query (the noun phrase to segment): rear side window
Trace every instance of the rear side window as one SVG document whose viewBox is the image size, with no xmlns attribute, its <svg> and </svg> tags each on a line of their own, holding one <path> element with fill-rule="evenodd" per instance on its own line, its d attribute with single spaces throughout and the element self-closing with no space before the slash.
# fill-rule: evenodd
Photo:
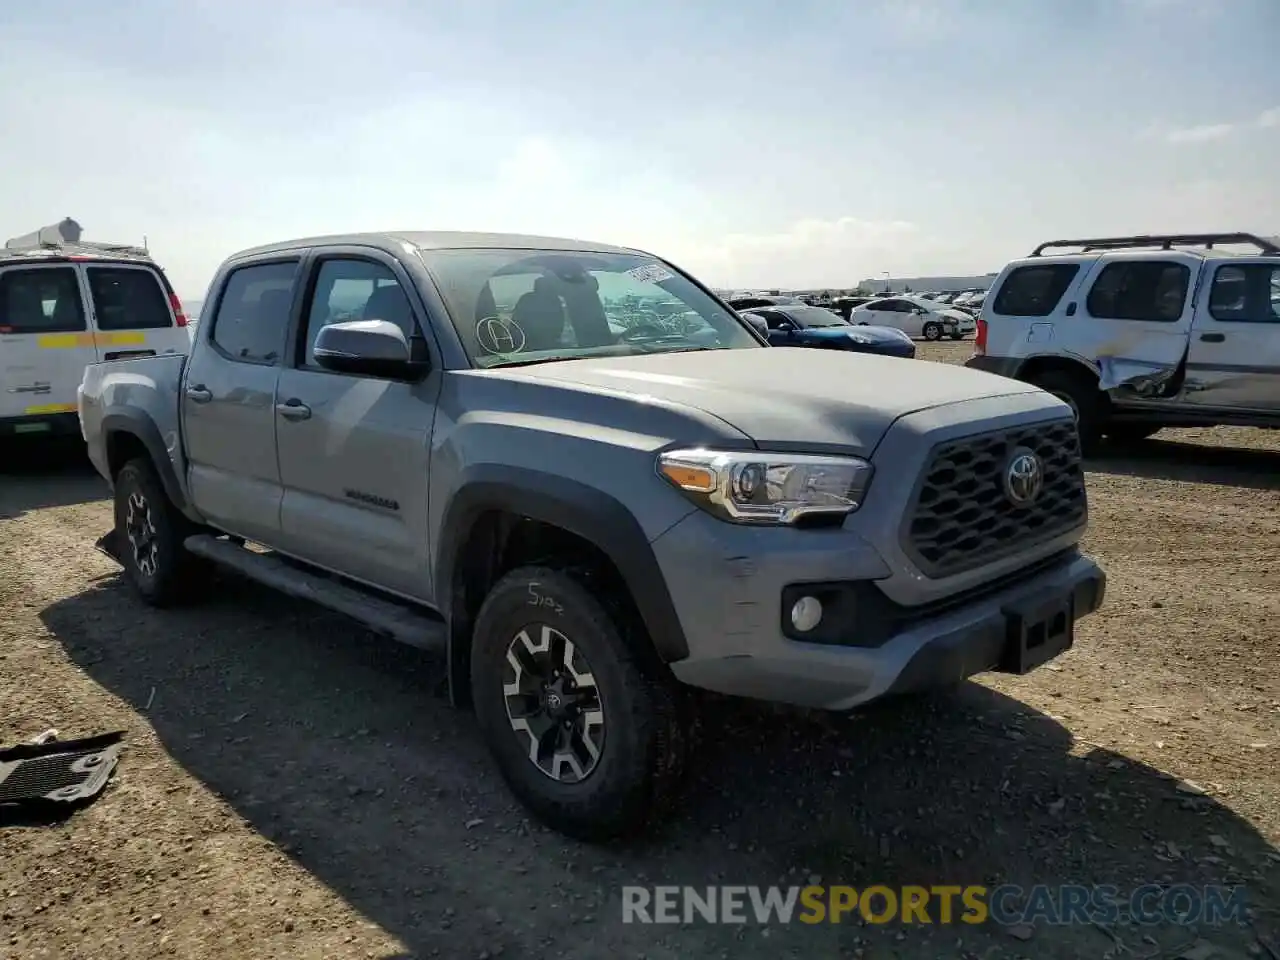
<svg viewBox="0 0 1280 960">
<path fill-rule="evenodd" d="M 995 298 L 992 309 L 995 314 L 1018 317 L 1043 317 L 1052 313 L 1079 271 L 1079 264 L 1047 264 L 1016 267 L 1006 278 Z"/>
<path fill-rule="evenodd" d="M 280 363 L 284 351 L 295 278 L 298 270 L 298 261 L 241 267 L 228 276 L 212 322 L 211 340 L 226 356 L 239 361 L 262 364 Z"/>
<path fill-rule="evenodd" d="M 1216 271 L 1210 294 L 1209 310 L 1214 319 L 1223 322 L 1280 323 L 1280 267 L 1267 264 L 1247 264 L 1238 266 L 1222 266 Z"/>
<path fill-rule="evenodd" d="M 1184 264 L 1167 261 L 1113 262 L 1104 267 L 1091 289 L 1087 301 L 1087 309 L 1093 317 L 1104 319 L 1171 322 L 1181 318 L 1190 280 L 1190 269 Z"/>
<path fill-rule="evenodd" d="M 121 267 L 88 267 L 87 272 L 97 325 L 102 330 L 163 329 L 174 325 L 165 293 L 157 277 L 149 269 Z"/>
<path fill-rule="evenodd" d="M 0 334 L 85 331 L 85 317 L 75 267 L 52 267 L 48 268 L 14 269 L 0 273 Z"/>
</svg>

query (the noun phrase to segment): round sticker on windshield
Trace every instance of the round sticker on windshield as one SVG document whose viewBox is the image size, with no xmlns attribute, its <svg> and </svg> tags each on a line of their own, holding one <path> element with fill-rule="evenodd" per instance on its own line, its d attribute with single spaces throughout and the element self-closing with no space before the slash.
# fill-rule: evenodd
<svg viewBox="0 0 1280 960">
<path fill-rule="evenodd" d="M 522 351 L 526 344 L 525 334 L 521 327 L 513 321 L 503 319 L 493 315 L 479 321 L 476 328 L 476 340 L 481 349 L 490 354 L 499 355 L 518 353 Z"/>
</svg>

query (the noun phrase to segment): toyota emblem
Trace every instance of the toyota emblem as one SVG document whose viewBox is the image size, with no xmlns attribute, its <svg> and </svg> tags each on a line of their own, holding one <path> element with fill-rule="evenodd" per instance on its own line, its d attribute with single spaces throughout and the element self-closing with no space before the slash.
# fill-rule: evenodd
<svg viewBox="0 0 1280 960">
<path fill-rule="evenodd" d="M 1040 494 L 1044 485 L 1044 473 L 1040 459 L 1033 451 L 1023 448 L 1014 451 L 1005 470 L 1003 481 L 1004 492 L 1008 500 L 1016 507 L 1025 507 L 1034 502 Z"/>
</svg>

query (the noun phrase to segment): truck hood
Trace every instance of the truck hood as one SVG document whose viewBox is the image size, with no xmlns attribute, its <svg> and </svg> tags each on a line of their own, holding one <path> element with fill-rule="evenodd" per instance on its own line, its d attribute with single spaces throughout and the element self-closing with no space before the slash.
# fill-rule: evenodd
<svg viewBox="0 0 1280 960">
<path fill-rule="evenodd" d="M 896 419 L 923 409 L 975 399 L 1037 392 L 1038 388 L 1014 380 L 950 364 L 806 348 L 776 347 L 764 349 L 699 351 L 557 361 L 522 367 L 488 370 L 486 374 L 525 380 L 547 381 L 632 395 L 638 400 L 658 399 L 699 409 L 720 418 L 752 439 L 759 447 L 779 450 L 838 451 L 869 455 Z"/>
</svg>

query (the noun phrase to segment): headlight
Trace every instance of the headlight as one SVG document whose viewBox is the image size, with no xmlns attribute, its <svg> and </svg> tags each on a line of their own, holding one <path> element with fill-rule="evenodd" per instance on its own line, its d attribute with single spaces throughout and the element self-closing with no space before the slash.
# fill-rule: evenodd
<svg viewBox="0 0 1280 960">
<path fill-rule="evenodd" d="M 801 519 L 824 516 L 834 519 L 859 509 L 874 470 L 869 462 L 858 458 L 742 451 L 733 452 L 680 448 L 659 455 L 658 473 L 704 508 L 731 522 L 748 523 L 792 524 Z"/>
</svg>

